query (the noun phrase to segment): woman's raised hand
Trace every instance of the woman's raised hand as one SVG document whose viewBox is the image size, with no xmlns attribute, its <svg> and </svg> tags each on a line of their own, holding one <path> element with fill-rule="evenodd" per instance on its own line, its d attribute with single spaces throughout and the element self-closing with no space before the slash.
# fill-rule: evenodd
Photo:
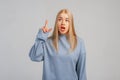
<svg viewBox="0 0 120 80">
<path fill-rule="evenodd" d="M 45 24 L 42 28 L 42 30 L 45 34 L 45 32 L 49 32 L 53 29 L 52 28 L 48 28 L 48 19 L 47 21 L 46 19 Z"/>
</svg>

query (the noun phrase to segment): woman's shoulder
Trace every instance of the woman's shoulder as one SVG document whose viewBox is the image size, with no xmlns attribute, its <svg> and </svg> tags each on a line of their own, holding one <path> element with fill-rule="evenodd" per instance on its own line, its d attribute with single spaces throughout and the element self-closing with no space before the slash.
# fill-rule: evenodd
<svg viewBox="0 0 120 80">
<path fill-rule="evenodd" d="M 85 44 L 85 40 L 81 37 L 77 36 L 79 44 L 80 48 L 81 46 L 82 54 L 86 54 Z"/>
</svg>

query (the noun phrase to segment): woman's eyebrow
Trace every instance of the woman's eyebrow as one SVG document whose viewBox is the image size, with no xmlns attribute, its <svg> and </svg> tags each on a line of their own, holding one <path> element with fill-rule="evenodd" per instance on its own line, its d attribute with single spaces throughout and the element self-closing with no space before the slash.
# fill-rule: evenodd
<svg viewBox="0 0 120 80">
<path fill-rule="evenodd" d="M 65 18 L 68 19 L 70 18 Z"/>
<path fill-rule="evenodd" d="M 59 17 L 57 18 L 61 18 L 63 17 Z"/>
<path fill-rule="evenodd" d="M 57 17 L 61 19 L 63 17 Z M 67 19 L 69 20 L 69 18 L 64 18 Z"/>
</svg>

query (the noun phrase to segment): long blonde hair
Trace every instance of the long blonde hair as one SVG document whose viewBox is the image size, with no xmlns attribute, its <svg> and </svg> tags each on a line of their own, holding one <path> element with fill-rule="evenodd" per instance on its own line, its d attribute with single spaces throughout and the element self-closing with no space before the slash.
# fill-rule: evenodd
<svg viewBox="0 0 120 80">
<path fill-rule="evenodd" d="M 55 25 L 54 26 L 54 30 L 52 36 L 48 38 L 51 38 L 53 43 L 54 47 L 58 53 L 58 45 L 59 35 L 60 35 L 58 31 L 57 20 L 58 16 L 62 13 L 64 13 L 68 15 L 70 19 L 70 26 L 68 32 L 68 41 L 70 45 L 70 51 L 73 51 L 75 48 L 77 44 L 77 39 L 74 27 L 74 22 L 72 13 L 67 9 L 63 9 L 59 11 L 56 17 Z"/>
</svg>

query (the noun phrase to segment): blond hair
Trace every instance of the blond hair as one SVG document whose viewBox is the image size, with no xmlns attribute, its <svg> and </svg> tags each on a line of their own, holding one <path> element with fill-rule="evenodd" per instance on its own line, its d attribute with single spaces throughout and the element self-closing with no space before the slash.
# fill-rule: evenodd
<svg viewBox="0 0 120 80">
<path fill-rule="evenodd" d="M 63 9 L 59 11 L 56 17 L 55 25 L 54 26 L 54 30 L 52 36 L 48 38 L 51 38 L 53 43 L 54 47 L 58 53 L 58 40 L 60 35 L 58 31 L 57 20 L 58 16 L 62 13 L 63 13 L 67 14 L 70 19 L 70 24 L 68 32 L 68 41 L 70 45 L 70 51 L 73 51 L 75 48 L 77 44 L 77 39 L 74 27 L 74 22 L 72 13 L 67 9 Z"/>
</svg>

